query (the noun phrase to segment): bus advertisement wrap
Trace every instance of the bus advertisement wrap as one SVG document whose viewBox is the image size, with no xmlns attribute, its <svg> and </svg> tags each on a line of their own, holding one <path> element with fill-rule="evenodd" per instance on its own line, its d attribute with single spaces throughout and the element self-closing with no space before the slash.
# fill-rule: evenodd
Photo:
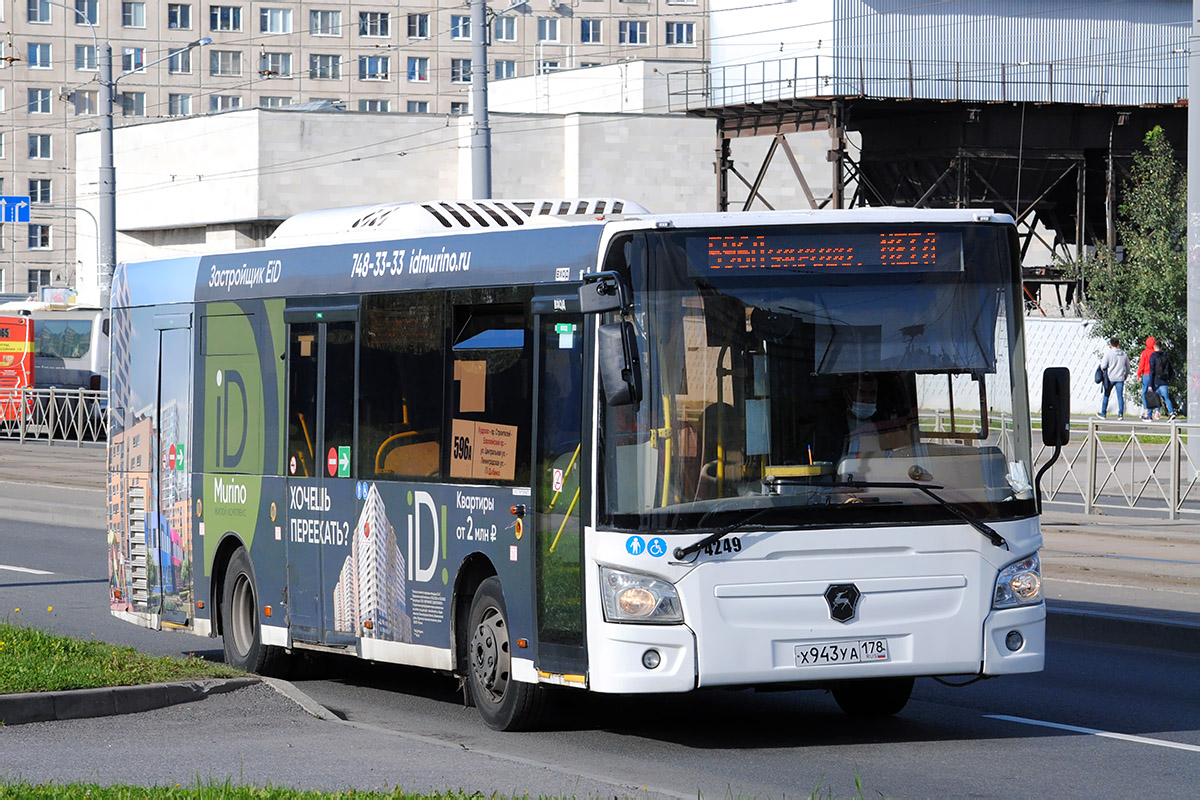
<svg viewBox="0 0 1200 800">
<path fill-rule="evenodd" d="M 297 233 L 260 249 L 122 267 L 114 280 L 108 539 L 111 613 L 140 625 L 221 637 L 229 664 L 267 674 L 304 648 L 431 668 L 457 675 L 488 726 L 506 731 L 534 727 L 549 684 L 612 693 L 683 692 L 705 687 L 827 686 L 847 713 L 878 717 L 901 711 L 918 676 L 1015 675 L 1043 668 L 1046 639 L 1016 241 L 1012 220 L 976 211 L 884 210 L 609 217 L 568 211 L 594 202 L 436 204 L 371 210 L 412 221 L 412 235 L 391 238 L 359 223 L 358 210 L 297 216 L 284 224 Z"/>
</svg>

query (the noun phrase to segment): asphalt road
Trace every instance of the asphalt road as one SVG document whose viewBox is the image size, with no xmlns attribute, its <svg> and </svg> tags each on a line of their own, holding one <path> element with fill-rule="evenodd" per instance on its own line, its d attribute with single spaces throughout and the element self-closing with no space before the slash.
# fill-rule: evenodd
<svg viewBox="0 0 1200 800">
<path fill-rule="evenodd" d="M 922 679 L 906 711 L 892 719 L 867 723 L 844 717 L 824 692 L 704 692 L 664 697 L 611 697 L 564 690 L 558 697 L 548 732 L 503 735 L 486 729 L 473 709 L 463 708 L 454 681 L 422 671 L 327 657 L 311 660 L 292 683 L 332 712 L 327 720 L 316 718 L 265 685 L 166 709 L 117 717 L 0 727 L 0 777 L 10 780 L 194 784 L 197 780 L 326 789 L 391 788 L 586 797 L 776 797 L 830 793 L 836 797 L 854 796 L 861 780 L 864 796 L 913 797 L 974 796 L 1197 797 L 1200 786 L 1200 656 L 1076 640 L 1052 639 L 1046 672 L 953 689 Z M 0 566 L 40 570 L 40 574 L 0 568 L 0 615 L 73 636 L 99 638 L 162 654 L 196 652 L 219 659 L 219 640 L 145 631 L 107 615 L 103 530 L 0 520 Z"/>
</svg>

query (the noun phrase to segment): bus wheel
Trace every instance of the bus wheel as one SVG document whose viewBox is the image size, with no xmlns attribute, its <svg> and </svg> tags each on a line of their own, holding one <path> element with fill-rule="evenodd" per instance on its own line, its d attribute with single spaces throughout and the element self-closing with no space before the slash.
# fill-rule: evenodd
<svg viewBox="0 0 1200 800">
<path fill-rule="evenodd" d="M 226 571 L 221 608 L 223 641 L 225 660 L 228 665 L 244 671 L 260 674 L 275 674 L 279 672 L 284 660 L 281 648 L 263 645 L 258 614 L 257 590 L 249 556 L 244 548 L 239 548 L 230 560 Z"/>
<path fill-rule="evenodd" d="M 910 698 L 915 679 L 909 678 L 886 678 L 856 681 L 840 684 L 832 688 L 832 694 L 838 705 L 846 714 L 857 717 L 872 717 L 876 718 L 894 715 L 902 710 Z"/>
<path fill-rule="evenodd" d="M 467 674 L 471 695 L 485 723 L 493 729 L 508 731 L 529 729 L 536 721 L 541 707 L 541 689 L 536 685 L 512 680 L 511 667 L 512 663 L 507 613 L 500 582 L 494 575 L 482 582 L 474 595 L 468 620 Z"/>
</svg>

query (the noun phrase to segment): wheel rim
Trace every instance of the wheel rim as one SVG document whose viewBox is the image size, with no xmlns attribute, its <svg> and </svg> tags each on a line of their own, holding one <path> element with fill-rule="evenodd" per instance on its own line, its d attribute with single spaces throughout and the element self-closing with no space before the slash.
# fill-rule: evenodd
<svg viewBox="0 0 1200 800">
<path fill-rule="evenodd" d="M 508 683 L 510 666 L 509 643 L 505 621 L 499 609 L 490 605 L 484 612 L 480 621 L 472 633 L 471 644 L 472 670 L 476 686 L 486 695 L 486 699 L 493 703 L 498 703 L 502 700 Z"/>
<path fill-rule="evenodd" d="M 244 657 L 250 650 L 254 640 L 255 606 L 253 591 L 247 574 L 241 573 L 236 578 L 231 597 L 231 631 L 233 648 L 240 657 Z"/>
</svg>

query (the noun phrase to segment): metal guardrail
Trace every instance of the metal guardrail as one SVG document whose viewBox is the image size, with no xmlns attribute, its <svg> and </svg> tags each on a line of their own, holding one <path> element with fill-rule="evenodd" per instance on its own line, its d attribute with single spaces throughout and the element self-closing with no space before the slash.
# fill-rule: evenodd
<svg viewBox="0 0 1200 800">
<path fill-rule="evenodd" d="M 79 443 L 105 440 L 107 432 L 107 392 L 94 390 L 46 389 L 23 388 L 18 390 L 0 391 L 0 438 L 21 441 L 73 441 Z"/>
<path fill-rule="evenodd" d="M 1072 425 L 1072 441 L 1042 479 L 1043 501 L 1078 507 L 1085 515 L 1104 510 L 1140 510 L 1164 513 L 1168 519 L 1200 516 L 1200 474 L 1187 446 L 1189 437 L 1200 434 L 1200 424 L 1172 421 L 1109 421 L 1093 418 L 1088 420 L 1085 432 L 1077 419 Z M 1050 449 L 1042 447 L 1035 454 L 1035 470 L 1052 456 Z"/>
<path fill-rule="evenodd" d="M 1187 60 L 1186 44 L 1180 43 L 1179 48 L 1162 56 L 1152 70 L 1144 64 L 1138 66 L 1147 75 L 1140 84 L 1130 83 L 1128 72 L 1090 65 L 1048 62 L 980 62 L 827 55 L 794 57 L 741 64 L 720 65 L 668 74 L 668 106 L 672 112 L 718 107 L 839 96 L 993 102 L 1067 102 L 1111 105 L 1176 104 L 1186 94 Z"/>
<path fill-rule="evenodd" d="M 1189 424 L 1178 420 L 1146 421 L 1135 418 L 1127 421 L 1077 417 L 1072 420 L 1072 439 L 1041 480 L 1043 502 L 1076 508 L 1085 514 L 1112 511 L 1140 511 L 1160 513 L 1169 519 L 1200 517 L 1200 472 L 1187 447 L 1190 435 L 1200 436 L 1200 424 Z M 990 423 L 1000 449 L 1006 454 L 1012 453 L 1012 416 L 994 413 Z M 1034 475 L 1052 457 L 1053 450 L 1040 444 L 1040 417 L 1033 417 Z M 950 412 L 942 410 L 921 413 L 922 429 L 949 431 Z M 974 433 L 979 429 L 977 412 L 958 412 L 956 418 L 969 424 L 958 429 Z"/>
</svg>

